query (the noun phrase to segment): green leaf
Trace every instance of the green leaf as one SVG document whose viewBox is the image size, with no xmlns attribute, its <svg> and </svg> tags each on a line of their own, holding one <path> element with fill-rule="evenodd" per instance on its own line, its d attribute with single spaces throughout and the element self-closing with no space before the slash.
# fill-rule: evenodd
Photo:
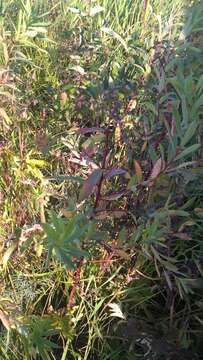
<svg viewBox="0 0 203 360">
<path fill-rule="evenodd" d="M 198 113 L 199 109 L 203 104 L 203 95 L 201 95 L 195 102 L 192 108 L 192 114 L 191 112 L 192 119 L 194 116 L 195 118 Z"/>
<path fill-rule="evenodd" d="M 89 253 L 83 250 L 81 250 L 75 247 L 76 248 L 68 247 L 68 249 L 64 249 L 65 252 L 71 254 L 72 256 L 79 257 L 88 257 L 89 255 Z"/>
<path fill-rule="evenodd" d="M 169 271 L 176 272 L 177 274 L 178 270 L 177 268 L 173 263 L 172 265 L 169 261 L 165 261 L 161 260 L 161 262 Z"/>
<path fill-rule="evenodd" d="M 58 218 L 56 214 L 52 213 L 52 221 L 55 229 L 59 236 L 65 232 L 65 226 L 64 221 L 60 218 Z"/>
<path fill-rule="evenodd" d="M 74 267 L 75 267 L 70 255 L 65 251 L 63 251 L 65 250 L 60 248 L 56 248 L 55 247 L 54 252 L 57 258 L 62 264 L 67 266 L 70 269 L 74 269 Z"/>
<path fill-rule="evenodd" d="M 179 112 L 178 111 L 176 104 L 173 104 L 173 115 L 175 119 L 177 134 L 180 139 L 182 138 L 181 122 L 181 117 Z"/>
<path fill-rule="evenodd" d="M 197 121 L 193 121 L 189 126 L 181 142 L 181 146 L 184 147 L 191 139 L 195 133 L 197 129 L 198 125 L 198 122 Z"/>
<path fill-rule="evenodd" d="M 182 94 L 181 99 L 181 105 L 182 109 L 183 121 L 184 126 L 187 127 L 188 125 L 188 117 L 189 117 L 187 105 L 186 99 L 184 94 L 183 96 Z"/>
<path fill-rule="evenodd" d="M 201 75 L 198 81 L 197 86 L 198 93 L 200 93 L 203 89 L 203 75 Z"/>
<path fill-rule="evenodd" d="M 158 159 L 158 155 L 157 155 L 155 150 L 154 149 L 151 145 L 149 145 L 148 154 L 149 152 L 150 159 L 151 159 L 153 163 L 157 161 Z"/>
<path fill-rule="evenodd" d="M 46 223 L 42 224 L 42 226 L 47 236 L 47 242 L 49 243 L 51 241 L 56 241 L 57 239 L 57 235 L 55 229 L 49 224 Z"/>
<path fill-rule="evenodd" d="M 168 214 L 171 216 L 175 216 L 188 217 L 189 215 L 189 213 L 183 210 L 168 210 Z"/>
<path fill-rule="evenodd" d="M 178 155 L 176 156 L 175 160 L 179 160 L 198 150 L 200 148 L 200 144 L 195 144 L 187 148 Z"/>
</svg>

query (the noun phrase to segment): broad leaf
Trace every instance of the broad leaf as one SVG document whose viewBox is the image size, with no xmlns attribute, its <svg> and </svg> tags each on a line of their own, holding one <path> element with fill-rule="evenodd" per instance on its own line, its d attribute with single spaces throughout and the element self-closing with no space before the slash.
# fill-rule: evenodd
<svg viewBox="0 0 203 360">
<path fill-rule="evenodd" d="M 103 174 L 103 170 L 101 169 L 97 169 L 92 172 L 92 173 L 84 183 L 81 191 L 79 197 L 79 201 L 82 201 L 89 197 L 92 193 L 94 188 L 99 182 Z"/>
</svg>

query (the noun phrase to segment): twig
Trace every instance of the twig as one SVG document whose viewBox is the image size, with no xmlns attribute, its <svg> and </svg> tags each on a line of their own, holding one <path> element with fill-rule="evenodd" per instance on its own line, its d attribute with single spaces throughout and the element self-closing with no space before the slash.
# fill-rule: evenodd
<svg viewBox="0 0 203 360">
<path fill-rule="evenodd" d="M 84 258 L 82 257 L 81 256 L 80 261 L 78 267 L 74 275 L 74 280 L 72 288 L 70 293 L 68 305 L 68 308 L 72 308 L 74 304 L 74 300 L 76 288 L 80 279 L 80 276 L 82 268 L 84 262 Z"/>
</svg>

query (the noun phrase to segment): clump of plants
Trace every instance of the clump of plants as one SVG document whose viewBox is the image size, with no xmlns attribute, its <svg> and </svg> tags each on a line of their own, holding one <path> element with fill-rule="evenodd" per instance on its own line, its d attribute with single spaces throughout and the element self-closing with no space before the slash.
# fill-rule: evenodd
<svg viewBox="0 0 203 360">
<path fill-rule="evenodd" d="M 203 197 L 202 145 L 203 66 L 201 62 L 203 9 L 201 2 L 175 0 L 172 4 L 153 0 L 135 3 L 130 1 L 61 1 L 3 0 L 0 4 L 0 127 L 0 195 L 1 285 L 0 308 L 1 331 L 0 352 L 2 359 L 62 359 L 134 359 L 201 359 L 202 347 L 202 266 L 203 262 L 202 245 Z"/>
</svg>

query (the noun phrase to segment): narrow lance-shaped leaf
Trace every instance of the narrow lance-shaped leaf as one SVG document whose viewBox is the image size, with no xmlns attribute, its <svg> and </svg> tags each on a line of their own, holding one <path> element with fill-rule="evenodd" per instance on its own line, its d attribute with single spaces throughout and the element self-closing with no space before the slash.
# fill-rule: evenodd
<svg viewBox="0 0 203 360">
<path fill-rule="evenodd" d="M 191 139 L 195 133 L 198 126 L 198 122 L 197 121 L 193 121 L 189 126 L 181 142 L 181 146 L 185 146 Z"/>
<path fill-rule="evenodd" d="M 201 95 L 194 104 L 192 109 L 192 113 L 191 114 L 192 118 L 196 116 L 197 115 L 200 108 L 203 104 L 203 95 Z"/>
<path fill-rule="evenodd" d="M 104 178 L 107 179 L 111 178 L 112 177 L 120 175 L 124 175 L 126 172 L 127 171 L 121 168 L 117 168 L 115 167 L 109 170 L 106 170 L 104 174 Z"/>
<path fill-rule="evenodd" d="M 178 155 L 175 159 L 175 160 L 179 160 L 192 153 L 196 151 L 200 148 L 200 144 L 195 144 L 187 148 Z"/>
<path fill-rule="evenodd" d="M 70 7 L 68 7 L 68 10 L 73 13 L 76 14 L 80 14 L 81 12 L 78 8 Z"/>
<path fill-rule="evenodd" d="M 142 180 L 143 176 L 142 169 L 139 162 L 135 160 L 134 161 L 135 170 L 136 174 L 137 181 L 139 184 Z"/>
<path fill-rule="evenodd" d="M 102 199 L 105 200 L 111 201 L 112 200 L 116 200 L 120 198 L 128 193 L 128 190 L 124 189 L 116 192 L 109 193 L 102 196 Z"/>
<path fill-rule="evenodd" d="M 154 165 L 154 166 L 151 173 L 150 178 L 153 179 L 157 177 L 160 173 L 162 169 L 162 160 L 163 159 L 159 158 Z"/>
<path fill-rule="evenodd" d="M 118 209 L 116 210 L 102 210 L 98 211 L 94 214 L 94 218 L 100 220 L 108 219 L 113 218 L 120 218 L 127 215 L 126 211 Z"/>
<path fill-rule="evenodd" d="M 0 117 L 4 120 L 7 125 L 11 124 L 13 122 L 11 120 L 4 109 L 2 108 L 0 108 Z"/>
<path fill-rule="evenodd" d="M 79 134 L 86 134 L 99 132 L 103 133 L 104 131 L 104 129 L 97 127 L 94 127 L 90 128 L 79 128 L 75 131 Z"/>
<path fill-rule="evenodd" d="M 92 173 L 84 183 L 79 196 L 79 201 L 83 201 L 84 200 L 92 194 L 94 188 L 99 182 L 102 176 L 103 172 L 103 170 L 99 169 L 97 169 L 92 172 Z"/>
</svg>

